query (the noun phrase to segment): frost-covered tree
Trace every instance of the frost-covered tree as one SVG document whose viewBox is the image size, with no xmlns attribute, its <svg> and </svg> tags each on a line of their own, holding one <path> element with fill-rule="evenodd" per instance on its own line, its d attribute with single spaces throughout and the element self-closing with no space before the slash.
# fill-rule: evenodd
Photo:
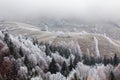
<svg viewBox="0 0 120 80">
<path fill-rule="evenodd" d="M 44 80 L 40 77 L 42 76 L 35 76 L 37 77 L 32 77 L 31 80 Z"/>
<path fill-rule="evenodd" d="M 45 51 L 46 55 L 52 56 L 51 55 L 51 51 L 49 45 L 50 44 L 46 44 L 46 48 Z"/>
<path fill-rule="evenodd" d="M 115 54 L 114 56 L 113 63 L 114 61 L 114 66 L 118 65 L 119 64 L 119 60 L 117 56 L 117 54 Z"/>
<path fill-rule="evenodd" d="M 33 38 L 33 43 L 34 45 L 38 44 L 38 40 Z"/>
<path fill-rule="evenodd" d="M 49 70 L 47 71 L 49 71 L 53 74 L 54 73 L 59 72 L 59 69 L 53 57 L 52 61 L 49 66 Z"/>
<path fill-rule="evenodd" d="M 29 72 L 30 71 L 31 71 L 32 68 L 27 56 L 26 55 L 24 59 L 24 63 L 27 67 Z"/>
<path fill-rule="evenodd" d="M 5 33 L 4 40 L 8 45 L 10 38 L 9 40 L 9 36 L 8 33 Z"/>
<path fill-rule="evenodd" d="M 68 43 L 68 46 L 71 48 L 69 49 L 72 54 L 82 57 L 82 53 L 79 43 L 72 41 Z"/>
<path fill-rule="evenodd" d="M 69 58 L 69 57 L 71 53 L 70 54 L 70 49 L 65 46 L 65 43 L 63 46 L 60 42 L 61 45 L 57 46 L 53 45 L 50 45 L 50 48 L 51 52 L 56 53 L 54 52 L 58 52 L 62 57 Z"/>
<path fill-rule="evenodd" d="M 56 62 L 62 66 L 63 62 L 65 61 L 67 64 L 68 60 L 68 58 L 67 60 L 64 56 L 63 58 L 61 55 L 60 56 L 58 52 L 54 53 L 53 54 L 52 52 L 51 57 L 53 57 Z"/>
<path fill-rule="evenodd" d="M 62 66 L 61 71 L 62 74 L 67 77 L 68 73 L 69 75 L 69 70 L 67 65 L 65 61 L 64 61 Z"/>
<path fill-rule="evenodd" d="M 77 67 L 75 68 L 78 79 L 81 79 L 82 80 L 86 78 L 88 73 L 88 71 L 90 68 L 90 67 L 83 64 L 84 63 L 79 62 L 77 65 Z"/>
<path fill-rule="evenodd" d="M 19 53 L 22 58 L 24 55 L 24 54 L 21 47 L 20 46 Z"/>
<path fill-rule="evenodd" d="M 70 71 L 75 67 L 71 58 L 70 59 L 70 65 L 68 66 L 69 70 Z"/>
<path fill-rule="evenodd" d="M 18 74 L 19 78 L 23 79 L 27 79 L 28 70 L 26 66 L 21 66 L 19 70 L 18 69 Z"/>
<path fill-rule="evenodd" d="M 100 57 L 99 46 L 98 47 L 99 43 L 98 45 L 98 40 L 95 36 L 94 38 L 94 42 L 95 52 L 96 57 Z"/>
<path fill-rule="evenodd" d="M 58 72 L 59 73 L 53 74 L 50 76 L 50 80 L 66 80 L 66 79 L 62 74 Z"/>
<path fill-rule="evenodd" d="M 76 66 L 77 64 L 77 63 L 81 61 L 80 57 L 76 55 L 73 61 L 74 68 Z"/>
</svg>

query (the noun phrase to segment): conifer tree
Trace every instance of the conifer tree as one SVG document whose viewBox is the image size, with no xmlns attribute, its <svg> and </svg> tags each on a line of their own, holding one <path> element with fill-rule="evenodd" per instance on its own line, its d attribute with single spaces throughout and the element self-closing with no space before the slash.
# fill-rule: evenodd
<svg viewBox="0 0 120 80">
<path fill-rule="evenodd" d="M 52 61 L 49 66 L 49 71 L 53 74 L 59 71 L 59 69 L 53 57 Z"/>
<path fill-rule="evenodd" d="M 74 67 L 72 59 L 70 57 L 70 61 L 69 70 L 70 72 Z"/>
<path fill-rule="evenodd" d="M 49 45 L 47 43 L 45 51 L 46 55 L 51 56 L 51 51 Z"/>
<path fill-rule="evenodd" d="M 111 73 L 111 80 L 115 80 L 113 72 L 111 71 L 110 75 Z"/>
<path fill-rule="evenodd" d="M 24 54 L 21 47 L 20 46 L 19 53 L 22 58 L 24 55 Z"/>
<path fill-rule="evenodd" d="M 79 80 L 77 78 L 77 74 L 75 72 L 74 77 L 74 79 L 72 80 Z"/>
<path fill-rule="evenodd" d="M 4 40 L 8 45 L 9 40 L 9 36 L 6 32 L 4 36 Z"/>
<path fill-rule="evenodd" d="M 68 73 L 69 73 L 68 68 L 68 67 L 65 61 L 64 61 L 62 66 L 61 73 L 65 76 L 67 77 Z"/>
<path fill-rule="evenodd" d="M 118 56 L 117 58 L 117 54 L 114 55 L 114 61 L 113 59 L 114 63 L 114 66 L 118 65 L 119 61 Z"/>
</svg>

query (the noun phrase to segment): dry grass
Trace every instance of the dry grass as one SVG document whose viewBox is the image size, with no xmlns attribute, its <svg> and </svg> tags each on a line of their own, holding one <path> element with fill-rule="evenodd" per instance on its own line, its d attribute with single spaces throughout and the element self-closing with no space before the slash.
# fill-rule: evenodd
<svg viewBox="0 0 120 80">
<path fill-rule="evenodd" d="M 98 40 L 98 46 L 101 56 L 107 56 L 107 57 L 115 55 L 113 54 L 118 54 L 120 57 L 120 46 L 118 46 L 114 45 L 107 40 L 104 35 L 98 34 L 92 34 L 88 33 L 84 34 L 80 34 L 79 32 L 70 32 L 68 33 L 70 34 L 66 33 L 63 35 L 59 37 L 58 38 L 57 32 L 50 32 L 44 31 L 40 31 L 40 29 L 36 28 L 36 27 L 25 24 L 19 23 L 13 23 L 17 26 L 13 27 L 9 27 L 8 25 L 8 29 L 11 34 L 15 34 L 17 35 L 21 34 L 24 35 L 33 36 L 38 39 L 39 42 L 44 41 L 42 42 L 47 42 L 51 41 L 53 45 L 54 44 L 55 45 L 59 45 L 61 41 L 65 41 L 64 42 L 68 43 L 72 41 L 78 42 L 80 46 L 83 53 L 85 54 L 87 53 L 87 49 L 88 49 L 90 50 L 90 54 L 95 54 L 94 47 L 94 38 L 95 36 Z M 113 42 L 119 45 L 120 45 L 120 41 L 117 41 L 112 39 Z M 20 27 L 20 26 L 24 26 L 25 27 Z M 14 28 L 14 30 L 12 29 L 10 28 Z M 26 27 L 25 29 L 23 28 Z"/>
</svg>

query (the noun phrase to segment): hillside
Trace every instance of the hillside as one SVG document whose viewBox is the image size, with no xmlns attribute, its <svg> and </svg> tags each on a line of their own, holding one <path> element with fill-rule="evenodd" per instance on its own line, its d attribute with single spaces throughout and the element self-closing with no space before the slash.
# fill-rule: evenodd
<svg viewBox="0 0 120 80">
<path fill-rule="evenodd" d="M 0 79 L 3 80 L 12 80 L 10 79 L 17 80 L 119 80 L 119 76 L 120 50 L 120 42 L 117 40 L 112 39 L 108 37 L 104 34 L 90 33 L 84 32 L 86 31 L 78 32 L 72 32 L 52 31 L 54 32 L 48 31 L 42 31 L 38 28 L 27 24 L 14 22 L 5 22 L 0 25 L 1 32 L 0 30 L 0 64 L 1 62 L 0 69 Z"/>
<path fill-rule="evenodd" d="M 81 51 L 85 54 L 90 55 L 94 55 L 95 57 L 96 50 L 99 51 L 100 56 L 104 57 L 104 56 L 108 57 L 112 57 L 114 54 L 118 54 L 116 55 L 120 56 L 120 41 L 113 39 L 112 39 L 108 37 L 104 34 L 90 33 L 84 32 L 86 31 L 78 32 L 69 32 L 55 31 L 57 32 L 53 31 L 54 32 L 46 31 L 41 31 L 40 28 L 34 27 L 34 26 L 22 23 L 12 22 L 6 22 L 2 24 L 0 28 L 3 29 L 7 29 L 9 33 L 13 34 L 14 35 L 24 35 L 28 37 L 32 37 L 37 39 L 40 42 L 44 42 L 49 43 L 56 46 L 61 46 L 61 45 L 65 47 L 65 46 L 68 47 L 73 44 L 75 44 L 73 43 L 79 44 Z M 97 44 L 96 42 L 97 40 Z"/>
<path fill-rule="evenodd" d="M 25 21 L 27 20 L 21 21 L 23 22 L 27 22 L 25 23 L 31 24 L 40 28 L 44 28 L 44 26 L 48 26 L 49 30 L 52 31 L 74 31 L 72 32 L 77 31 L 86 31 L 90 33 L 97 33 L 104 34 L 104 33 L 108 36 L 114 39 L 120 40 L 120 25 L 119 21 L 120 23 L 119 19 L 118 21 L 110 20 L 104 20 L 92 21 L 91 19 L 89 20 L 78 18 L 80 19 L 76 18 L 62 18 L 46 17 L 38 17 L 37 19 L 29 20 Z"/>
<path fill-rule="evenodd" d="M 44 80 L 88 80 L 119 80 L 119 70 L 118 72 L 120 65 L 119 66 L 120 61 L 120 57 L 119 59 L 116 54 L 114 57 L 109 59 L 105 57 L 104 58 L 100 58 L 98 54 L 97 57 L 89 56 L 84 55 L 80 50 L 80 48 L 78 44 L 74 44 L 70 49 L 66 48 L 58 47 L 53 46 L 49 44 L 42 44 L 35 41 L 30 38 L 26 38 L 25 36 L 14 36 L 10 34 L 9 34 L 5 31 L 0 32 L 0 64 L 1 62 L 0 69 L 0 80 Z M 96 40 L 98 39 L 94 38 L 96 43 L 97 43 Z M 96 51 L 97 55 L 99 52 L 100 51 Z M 55 53 L 54 51 L 55 49 Z"/>
</svg>

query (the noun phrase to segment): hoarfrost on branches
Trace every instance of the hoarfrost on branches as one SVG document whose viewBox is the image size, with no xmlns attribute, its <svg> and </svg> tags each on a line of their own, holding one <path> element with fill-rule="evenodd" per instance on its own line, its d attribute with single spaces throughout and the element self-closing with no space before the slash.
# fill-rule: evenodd
<svg viewBox="0 0 120 80">
<path fill-rule="evenodd" d="M 18 72 L 18 74 L 22 77 L 26 76 L 28 72 L 28 70 L 26 66 L 21 66 Z"/>
<path fill-rule="evenodd" d="M 94 37 L 94 40 L 95 44 L 94 42 L 95 46 L 95 52 L 97 57 L 100 57 L 100 54 L 98 45 L 98 41 L 96 37 Z"/>
<path fill-rule="evenodd" d="M 39 76 L 31 78 L 31 80 L 44 80 Z"/>
<path fill-rule="evenodd" d="M 66 79 L 62 74 L 58 72 L 59 73 L 53 74 L 50 76 L 50 80 L 66 80 Z"/>
</svg>

